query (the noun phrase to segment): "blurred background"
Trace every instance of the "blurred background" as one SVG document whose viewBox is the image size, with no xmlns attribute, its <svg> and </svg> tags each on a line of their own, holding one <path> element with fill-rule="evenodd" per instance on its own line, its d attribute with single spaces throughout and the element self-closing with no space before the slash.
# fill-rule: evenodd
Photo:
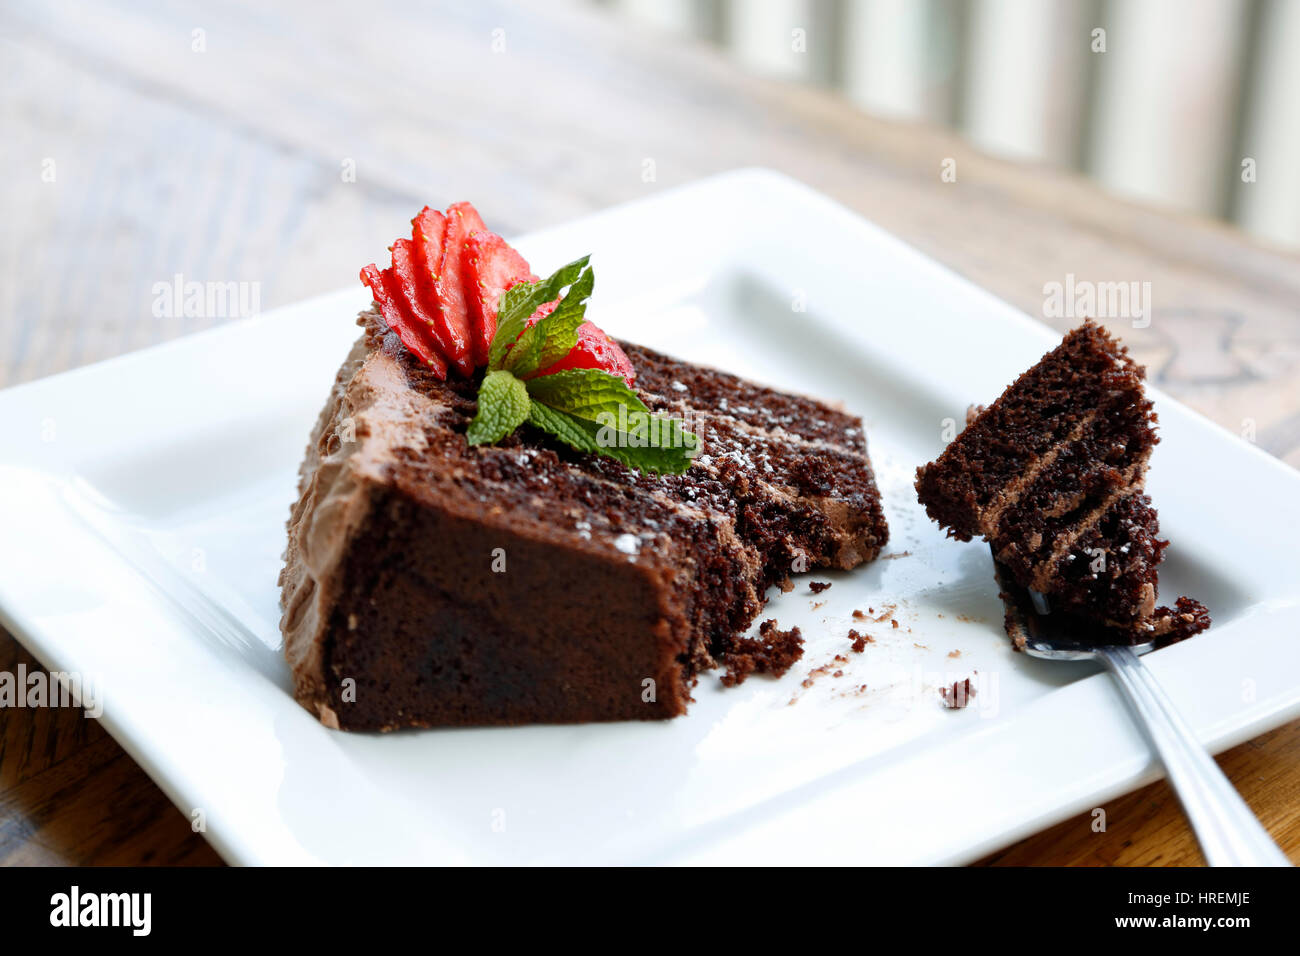
<svg viewBox="0 0 1300 956">
<path fill-rule="evenodd" d="M 986 152 L 1012 159 L 1038 161 L 1081 171 L 1118 195 L 1232 221 L 1251 234 L 1282 245 L 1300 245 L 1300 0 L 590 0 L 643 27 L 715 43 L 746 69 L 837 89 L 868 113 L 950 126 Z"/>
<path fill-rule="evenodd" d="M 1275 390 L 1300 388 L 1300 0 L 368 0 L 364 6 L 331 0 L 2 0 L 0 17 L 0 385 L 16 384 L 351 285 L 420 207 L 471 199 L 496 231 L 514 237 L 739 167 L 772 167 L 821 191 L 1032 316 L 1062 327 L 1068 321 L 1045 313 L 1044 285 L 1063 279 L 1151 282 L 1156 322 L 1126 338 L 1160 384 L 1236 429 L 1246 416 L 1260 422 L 1268 445 L 1300 459 L 1300 418 Z M 238 308 L 160 308 L 161 292 L 190 282 L 249 290 Z"/>
</svg>

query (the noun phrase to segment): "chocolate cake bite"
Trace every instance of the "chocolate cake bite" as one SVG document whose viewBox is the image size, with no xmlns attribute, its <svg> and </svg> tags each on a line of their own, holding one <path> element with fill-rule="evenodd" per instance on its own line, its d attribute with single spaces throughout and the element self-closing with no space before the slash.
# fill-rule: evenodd
<svg viewBox="0 0 1300 956">
<path fill-rule="evenodd" d="M 477 414 L 483 373 L 463 378 L 411 353 L 377 308 L 361 315 L 363 334 L 344 364 L 310 441 L 291 518 L 282 586 L 283 630 L 296 698 L 330 727 L 365 729 L 667 718 L 683 714 L 699 674 L 725 661 L 763 606 L 765 591 L 797 570 L 849 569 L 876 557 L 889 536 L 859 419 L 810 398 L 787 394 L 627 343 L 618 343 L 635 370 L 635 392 L 653 413 L 685 419 L 702 440 L 702 452 L 681 475 L 639 471 L 608 456 L 579 451 L 528 425 L 491 444 L 470 445 L 465 434 Z"/>
<path fill-rule="evenodd" d="M 1026 612 L 1040 621 L 1044 608 L 1051 613 L 1051 625 L 1104 643 L 1184 638 L 1209 626 L 1208 611 L 1196 601 L 1182 597 L 1173 608 L 1156 606 L 1158 569 L 1168 542 L 1160 541 L 1157 514 L 1143 488 L 1149 460 L 1156 441 L 1153 406 L 1143 393 L 1144 371 L 1101 326 L 1088 322 L 1067 334 L 1061 344 L 1015 381 L 990 407 L 974 410 L 966 427 L 937 460 L 918 469 L 915 488 L 928 514 L 959 541 L 981 536 L 990 543 L 1008 610 L 1008 632 L 1022 643 Z M 1034 610 L 1031 591 L 1046 597 L 1045 607 Z"/>
</svg>

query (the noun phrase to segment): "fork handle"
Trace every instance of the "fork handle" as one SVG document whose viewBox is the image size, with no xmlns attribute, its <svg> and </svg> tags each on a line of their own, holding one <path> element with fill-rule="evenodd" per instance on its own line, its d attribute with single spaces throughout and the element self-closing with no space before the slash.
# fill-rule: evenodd
<svg viewBox="0 0 1300 956">
<path fill-rule="evenodd" d="M 1116 646 L 1099 648 L 1097 656 L 1116 678 L 1134 713 L 1157 750 L 1209 866 L 1287 866 L 1291 865 L 1173 705 L 1151 672 L 1128 647 Z"/>
</svg>

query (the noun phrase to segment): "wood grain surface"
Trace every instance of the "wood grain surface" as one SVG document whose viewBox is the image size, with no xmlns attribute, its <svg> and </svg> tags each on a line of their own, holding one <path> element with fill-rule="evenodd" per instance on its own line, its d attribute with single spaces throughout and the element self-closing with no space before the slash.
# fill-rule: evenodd
<svg viewBox="0 0 1300 956">
<path fill-rule="evenodd" d="M 226 318 L 153 317 L 153 284 L 173 279 L 257 282 L 263 311 L 345 285 L 419 206 L 471 197 L 494 227 L 509 235 L 549 225 L 720 171 L 757 164 L 782 170 L 827 193 L 1026 312 L 1064 330 L 1073 320 L 1044 316 L 1044 284 L 1066 280 L 1151 282 L 1153 310 L 1147 329 L 1116 326 L 1160 388 L 1292 465 L 1300 465 L 1300 258 L 1254 244 L 1226 226 L 1118 201 L 1070 174 L 982 157 L 947 131 L 868 118 L 827 92 L 746 76 L 703 46 L 658 38 L 586 5 L 368 2 L 363 8 L 307 2 L 156 3 L 12 0 L 0 7 L 0 210 L 0 385 L 12 385 L 200 330 Z M 216 863 L 216 854 L 99 725 L 70 710 L 0 710 L 0 860 L 9 863 Z M 1171 794 L 1162 782 L 1107 804 L 1107 831 L 1093 832 L 1091 815 L 1067 821 L 985 861 L 1018 864 L 1197 864 L 1201 859 Z M 1220 763 L 1293 860 L 1300 860 L 1300 725 L 1293 723 L 1222 755 Z M 0 671 L 36 663 L 7 635 L 0 634 Z M 956 182 L 940 178 L 945 163 L 955 164 Z"/>
</svg>

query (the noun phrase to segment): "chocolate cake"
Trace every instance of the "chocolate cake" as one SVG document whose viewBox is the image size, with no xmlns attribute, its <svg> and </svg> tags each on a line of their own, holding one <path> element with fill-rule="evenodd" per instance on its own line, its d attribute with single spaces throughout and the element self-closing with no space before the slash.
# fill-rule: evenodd
<svg viewBox="0 0 1300 956">
<path fill-rule="evenodd" d="M 1031 607 L 1031 591 L 1043 596 L 1054 626 L 1090 635 L 1098 642 L 1132 642 L 1188 636 L 1209 626 L 1208 612 L 1194 600 L 1180 599 L 1173 608 L 1156 606 L 1157 570 L 1168 542 L 1159 539 L 1157 514 L 1143 488 L 1155 437 L 1153 406 L 1143 393 L 1144 371 L 1102 327 L 1088 321 L 1019 378 L 989 407 L 974 413 L 966 427 L 936 461 L 917 469 L 916 492 L 929 515 L 959 541 L 981 536 L 991 545 L 1009 607 L 1008 628 L 1014 639 L 1017 609 Z"/>
<path fill-rule="evenodd" d="M 285 647 L 297 699 L 330 727 L 362 729 L 668 718 L 684 713 L 698 675 L 724 661 L 764 605 L 764 592 L 798 570 L 854 567 L 877 556 L 888 534 L 860 420 L 815 400 L 776 391 L 631 344 L 620 343 L 636 370 L 636 392 L 652 411 L 686 419 L 703 440 L 703 452 L 682 475 L 632 471 L 613 458 L 576 451 L 527 426 L 495 444 L 472 446 L 465 439 L 483 374 L 458 378 L 415 358 L 375 309 L 361 315 L 363 334 L 342 367 L 306 450 L 281 581 Z"/>
</svg>

